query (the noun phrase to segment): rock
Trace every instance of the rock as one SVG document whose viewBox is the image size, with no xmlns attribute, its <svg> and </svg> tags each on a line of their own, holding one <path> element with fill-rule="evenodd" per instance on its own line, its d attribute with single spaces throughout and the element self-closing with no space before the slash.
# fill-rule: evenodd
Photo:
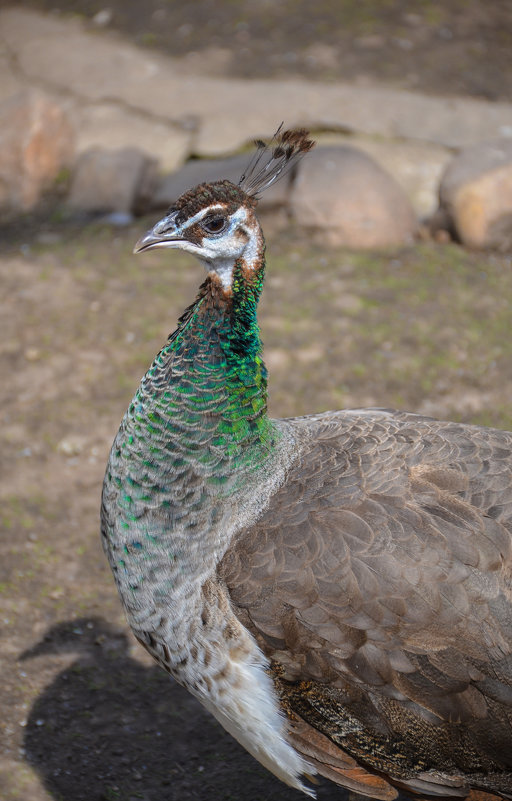
<svg viewBox="0 0 512 801">
<path fill-rule="evenodd" d="M 489 141 L 467 148 L 452 160 L 442 178 L 440 189 L 440 206 L 449 216 L 457 235 L 464 244 L 477 248 L 487 248 L 507 251 L 512 249 L 512 140 L 503 138 Z"/>
<path fill-rule="evenodd" d="M 165 208 L 173 204 L 180 195 L 197 184 L 223 179 L 228 179 L 236 184 L 246 169 L 251 158 L 251 154 L 247 153 L 229 158 L 221 159 L 198 159 L 187 162 L 180 170 L 165 177 L 161 180 L 152 199 L 151 204 L 153 208 Z M 285 205 L 288 201 L 291 176 L 288 174 L 271 186 L 268 190 L 263 193 L 258 205 L 259 211 Z"/>
<path fill-rule="evenodd" d="M 35 206 L 44 191 L 52 185 L 62 169 L 70 165 L 74 150 L 74 137 L 72 128 L 61 106 L 52 99 L 38 92 L 27 91 L 18 94 L 0 104 L 0 207 L 12 211 L 26 211 Z"/>
<path fill-rule="evenodd" d="M 412 239 L 416 225 L 416 220 L 410 203 L 402 190 L 390 175 L 368 156 L 355 148 L 344 146 L 329 146 L 315 149 L 300 163 L 296 182 L 292 190 L 291 207 L 298 224 L 314 230 L 321 241 L 333 246 L 344 246 L 356 248 L 386 247 L 406 243 Z"/>
<path fill-rule="evenodd" d="M 92 22 L 99 27 L 104 27 L 110 24 L 113 17 L 113 13 L 112 9 L 108 8 L 104 8 L 96 13 L 92 18 Z"/>
<path fill-rule="evenodd" d="M 378 138 L 366 137 L 360 135 L 346 136 L 332 134 L 319 137 L 319 144 L 340 144 L 353 146 L 369 155 L 385 170 L 392 175 L 405 192 L 418 218 L 423 219 L 431 218 L 438 207 L 438 199 L 439 183 L 443 172 L 453 156 L 447 148 L 427 143 L 401 140 L 397 141 Z"/>
<path fill-rule="evenodd" d="M 128 109 L 121 108 L 113 103 L 87 104 L 81 102 L 74 104 L 72 112 L 77 131 L 76 150 L 79 154 L 93 147 L 116 149 L 130 147 L 139 149 L 159 162 L 159 169 L 165 172 L 176 170 L 184 163 L 189 153 L 191 134 L 178 129 L 167 123 L 143 116 Z"/>
<path fill-rule="evenodd" d="M 144 206 L 152 192 L 152 187 L 156 178 L 156 163 L 142 152 L 134 148 L 126 148 L 118 150 L 109 150 L 98 148 L 92 148 L 79 156 L 73 175 L 68 203 L 71 210 L 89 213 L 130 212 L 138 210 L 139 206 Z"/>
<path fill-rule="evenodd" d="M 342 84 L 320 84 L 316 82 L 296 79 L 277 81 L 197 78 L 188 81 L 186 98 L 181 87 L 177 87 L 175 98 L 182 114 L 198 117 L 198 129 L 195 148 L 199 155 L 215 155 L 238 148 L 256 136 L 264 138 L 275 132 L 276 122 L 285 119 L 287 127 L 302 125 L 313 130 L 335 130 L 368 135 L 428 142 L 450 148 L 458 148 L 490 136 L 509 135 L 512 109 L 510 104 L 469 99 L 436 98 L 390 88 Z"/>
<path fill-rule="evenodd" d="M 87 438 L 81 435 L 74 435 L 72 434 L 59 441 L 56 449 L 58 453 L 67 456 L 76 456 L 82 453 L 87 443 Z"/>
</svg>

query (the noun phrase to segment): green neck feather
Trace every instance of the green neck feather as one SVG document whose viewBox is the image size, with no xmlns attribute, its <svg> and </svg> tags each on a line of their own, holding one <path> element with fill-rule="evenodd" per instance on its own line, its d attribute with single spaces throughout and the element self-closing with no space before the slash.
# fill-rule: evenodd
<svg viewBox="0 0 512 801">
<path fill-rule="evenodd" d="M 251 276 L 252 280 L 248 281 L 244 275 L 242 263 L 237 262 L 233 270 L 232 287 L 232 297 L 231 330 L 228 337 L 228 343 L 227 353 L 229 358 L 240 365 L 243 370 L 251 368 L 259 357 L 262 347 L 257 319 L 257 306 L 264 283 L 264 262 L 260 270 Z"/>
<path fill-rule="evenodd" d="M 263 268 L 247 277 L 242 264 L 238 262 L 234 267 L 231 296 L 226 295 L 219 283 L 208 277 L 202 286 L 198 298 L 180 319 L 178 327 L 158 356 L 143 380 L 129 412 L 140 411 L 136 422 L 141 423 L 141 417 L 149 419 L 148 433 L 167 453 L 175 447 L 188 456 L 209 461 L 223 453 L 228 460 L 235 459 L 239 465 L 252 460 L 259 465 L 270 450 L 276 435 L 267 414 L 267 372 L 261 356 L 261 343 L 257 318 L 257 305 L 263 284 Z"/>
</svg>

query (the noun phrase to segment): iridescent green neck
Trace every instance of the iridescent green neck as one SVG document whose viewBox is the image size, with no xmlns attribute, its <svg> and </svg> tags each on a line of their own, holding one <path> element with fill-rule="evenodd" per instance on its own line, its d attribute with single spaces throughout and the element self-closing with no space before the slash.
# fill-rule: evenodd
<svg viewBox="0 0 512 801">
<path fill-rule="evenodd" d="M 275 433 L 267 415 L 267 374 L 261 355 L 261 343 L 256 313 L 258 300 L 263 286 L 263 267 L 254 273 L 238 262 L 234 268 L 231 294 L 227 293 L 216 279 L 209 276 L 204 283 L 194 304 L 182 315 L 177 329 L 157 357 L 144 379 L 132 407 L 136 407 L 154 423 L 148 432 L 158 440 L 158 447 L 168 449 L 178 445 L 185 452 L 196 452 L 197 458 L 209 460 L 212 453 L 222 452 L 226 457 L 244 461 L 261 459 L 270 451 Z M 204 453 L 197 452 L 203 442 Z"/>
<path fill-rule="evenodd" d="M 257 318 L 257 306 L 263 286 L 264 280 L 265 263 L 263 259 L 262 265 L 258 271 L 253 273 L 247 270 L 242 262 L 237 262 L 234 267 L 232 281 L 232 296 L 231 329 L 228 336 L 227 354 L 230 359 L 243 370 L 252 369 L 257 361 L 263 366 L 260 354 L 262 349 Z M 263 365 L 265 388 L 266 388 L 266 372 Z"/>
</svg>

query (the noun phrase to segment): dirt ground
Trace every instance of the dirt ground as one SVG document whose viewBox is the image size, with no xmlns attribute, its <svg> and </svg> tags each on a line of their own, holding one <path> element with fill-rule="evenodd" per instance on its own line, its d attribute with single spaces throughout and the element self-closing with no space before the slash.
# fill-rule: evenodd
<svg viewBox="0 0 512 801">
<path fill-rule="evenodd" d="M 119 32 L 144 46 L 162 50 L 170 55 L 186 57 L 191 69 L 249 78 L 294 75 L 303 75 L 313 79 L 380 82 L 439 95 L 465 95 L 491 99 L 511 100 L 512 4 L 509 0 L 346 0 L 243 0 L 144 0 L 31 0 L 26 4 L 54 12 L 75 13 L 90 20 L 93 28 L 99 23 Z"/>
<path fill-rule="evenodd" d="M 146 223 L 120 231 L 95 226 L 81 230 L 44 225 L 5 247 L 0 259 L 2 298 L 0 302 L 2 393 L 0 438 L 2 527 L 0 577 L 3 732 L 0 795 L 2 799 L 86 801 L 209 799 L 297 799 L 243 752 L 192 699 L 146 658 L 127 630 L 98 539 L 98 511 L 101 482 L 109 447 L 123 412 L 143 372 L 202 278 L 202 268 L 186 255 L 157 253 L 134 257 L 130 250 Z M 397 406 L 470 421 L 512 428 L 512 345 L 509 337 L 512 296 L 511 258 L 471 254 L 456 245 L 419 245 L 387 254 L 313 251 L 292 229 L 269 242 L 269 276 L 260 314 L 270 375 L 271 412 L 281 416 L 355 405 Z M 341 797 L 340 791 L 325 783 L 318 796 L 325 801 Z"/>
<path fill-rule="evenodd" d="M 150 220 L 120 230 L 99 226 L 80 228 L 39 217 L 20 220 L 0 237 L 0 615 L 1 659 L 0 801 L 173 801 L 198 800 L 291 801 L 300 797 L 273 778 L 250 757 L 195 702 L 148 659 L 129 634 L 99 540 L 99 498 L 108 449 L 140 377 L 202 281 L 202 267 L 179 253 L 132 255 L 132 246 Z M 284 416 L 351 406 L 379 405 L 404 408 L 442 417 L 512 429 L 512 344 L 509 333 L 512 298 L 512 259 L 505 255 L 469 253 L 456 245 L 419 244 L 385 253 L 328 252 L 311 246 L 300 232 L 292 228 L 269 237 L 267 284 L 260 315 L 270 382 L 271 413 Z M 499 20 L 506 21 L 509 3 L 489 3 L 484 35 L 497 34 L 494 67 L 500 73 L 499 51 L 510 31 L 498 32 Z M 118 27 L 133 36 L 137 24 L 136 3 L 110 3 Z M 149 10 L 163 8 L 174 22 L 185 26 L 189 7 L 207 8 L 206 2 L 194 4 L 147 3 Z M 478 85 L 479 51 L 461 92 L 486 94 L 493 83 L 483 72 Z M 461 7 L 463 3 L 416 3 L 413 11 L 431 20 Z M 369 74 L 373 50 L 353 48 L 354 70 L 343 77 Z M 318 791 L 321 801 L 343 798 L 343 792 L 325 782 Z M 346 3 L 346 8 L 368 8 L 367 36 L 376 35 L 371 3 Z M 89 15 L 101 9 L 101 4 L 67 3 Z M 470 2 L 469 31 L 485 3 Z M 254 9 L 259 4 L 220 3 L 219 13 L 235 8 Z M 421 88 L 437 92 L 440 86 L 421 71 Z M 396 76 L 410 51 L 396 46 Z M 298 32 L 287 44 L 301 54 L 306 47 Z M 503 74 L 495 85 L 495 96 L 508 96 Z M 406 3 L 384 4 L 394 20 L 395 6 L 405 13 Z M 287 4 L 261 4 L 273 15 Z M 310 39 L 321 22 L 309 15 Z M 255 37 L 254 52 L 265 47 L 264 37 Z M 163 47 L 171 28 L 162 25 Z M 330 45 L 330 32 L 319 40 Z M 291 67 L 279 65 L 272 74 Z"/>
</svg>

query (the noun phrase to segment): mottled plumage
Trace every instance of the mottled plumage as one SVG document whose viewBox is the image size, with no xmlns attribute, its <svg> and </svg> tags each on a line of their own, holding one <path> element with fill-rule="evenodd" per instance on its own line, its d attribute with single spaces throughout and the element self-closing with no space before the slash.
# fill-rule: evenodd
<svg viewBox="0 0 512 801">
<path fill-rule="evenodd" d="M 257 195 L 312 146 L 305 131 L 280 133 L 267 161 L 256 160 L 237 187 L 224 180 L 187 192 L 136 248 L 179 247 L 195 254 L 207 266 L 207 280 L 142 381 L 114 442 L 105 478 L 102 509 L 102 537 L 130 623 L 138 639 L 167 670 L 186 686 L 257 759 L 290 785 L 313 794 L 301 778 L 316 771 L 346 787 L 377 798 L 393 799 L 399 788 L 424 796 L 485 798 L 486 793 L 512 797 L 512 433 L 437 421 L 415 415 L 385 410 L 351 410 L 285 420 L 270 420 L 266 410 L 266 379 L 256 314 L 264 276 L 264 241 L 254 210 Z"/>
</svg>

